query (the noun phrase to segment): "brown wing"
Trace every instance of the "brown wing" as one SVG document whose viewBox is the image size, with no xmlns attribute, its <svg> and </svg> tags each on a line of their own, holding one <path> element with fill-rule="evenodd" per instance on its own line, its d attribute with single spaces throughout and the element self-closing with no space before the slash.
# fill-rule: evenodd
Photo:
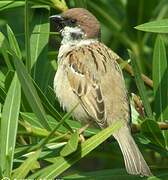
<svg viewBox="0 0 168 180">
<path fill-rule="evenodd" d="M 67 68 L 67 76 L 74 93 L 77 95 L 80 100 L 83 107 L 90 117 L 98 123 L 100 127 L 105 127 L 107 126 L 107 118 L 109 119 L 108 122 L 111 124 L 112 119 L 118 118 L 119 116 L 123 117 L 128 115 L 127 108 L 127 100 L 125 100 L 126 93 L 122 73 L 118 65 L 115 60 L 119 57 L 108 50 L 103 44 L 96 44 L 88 45 L 83 47 L 79 47 L 69 52 L 66 58 L 69 63 L 67 63 L 68 67 Z M 122 114 L 124 110 L 124 116 Z M 124 102 L 126 104 L 123 106 Z"/>
<path fill-rule="evenodd" d="M 72 50 L 72 51 L 68 53 L 67 60 L 68 62 L 69 60 L 67 71 L 67 76 L 74 93 L 77 95 L 80 100 L 81 104 L 90 117 L 96 121 L 99 125 L 99 126 L 104 127 L 106 126 L 106 119 L 105 106 L 103 98 L 99 80 L 99 77 L 98 77 L 100 73 L 105 73 L 104 65 L 101 69 L 97 69 L 101 66 L 99 62 L 97 62 L 97 58 L 94 54 L 90 49 L 88 46 L 87 49 L 80 48 L 76 50 Z"/>
</svg>

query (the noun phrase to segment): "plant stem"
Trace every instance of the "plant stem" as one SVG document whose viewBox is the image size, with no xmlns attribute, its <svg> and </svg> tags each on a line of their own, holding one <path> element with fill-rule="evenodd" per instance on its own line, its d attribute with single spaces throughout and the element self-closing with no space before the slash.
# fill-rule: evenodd
<svg viewBox="0 0 168 180">
<path fill-rule="evenodd" d="M 145 75 L 143 74 L 141 74 L 141 76 L 145 84 L 149 86 L 151 88 L 153 88 L 153 81 Z M 134 75 L 131 65 L 127 64 L 124 66 L 124 68 L 131 76 L 135 76 Z M 121 58 L 117 60 L 119 64 L 120 63 L 124 63 L 125 61 Z"/>
<path fill-rule="evenodd" d="M 29 25 L 29 11 L 28 13 L 29 9 L 28 4 L 28 0 L 25 0 L 25 9 L 24 13 L 25 19 L 25 43 L 26 59 L 26 66 L 29 73 L 31 72 L 31 63 L 30 48 L 30 40 Z"/>
<path fill-rule="evenodd" d="M 134 124 L 132 124 L 131 129 L 132 133 L 139 133 L 141 129 L 140 125 Z M 162 122 L 158 122 L 159 128 L 162 130 L 168 130 L 168 123 Z"/>
</svg>

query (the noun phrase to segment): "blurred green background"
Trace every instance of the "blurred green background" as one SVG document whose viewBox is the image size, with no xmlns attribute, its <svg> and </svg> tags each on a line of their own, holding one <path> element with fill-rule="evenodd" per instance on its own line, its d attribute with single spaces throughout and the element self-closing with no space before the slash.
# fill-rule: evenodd
<svg viewBox="0 0 168 180">
<path fill-rule="evenodd" d="M 62 110 L 55 96 L 53 89 L 53 81 L 57 66 L 57 55 L 61 40 L 60 34 L 54 32 L 54 27 L 49 21 L 49 16 L 60 13 L 68 8 L 79 7 L 86 8 L 95 15 L 101 24 L 101 41 L 118 54 L 121 58 L 120 64 L 123 69 L 124 76 L 132 105 L 132 113 L 133 119 L 136 129 L 133 135 L 141 151 L 155 176 L 153 179 L 168 179 L 168 130 L 163 130 L 168 128 L 168 69 L 166 56 L 168 40 L 168 0 L 93 0 L 91 1 L 87 0 L 28 0 L 24 1 L 0 1 L 0 115 L 1 127 L 0 131 L 1 135 L 0 144 L 0 178 L 6 177 L 15 178 L 52 178 L 57 177 L 69 179 L 147 179 L 145 178 L 127 175 L 124 166 L 123 158 L 117 143 L 112 137 L 107 140 L 101 138 L 95 145 L 90 145 L 94 150 L 90 153 L 85 149 L 85 144 L 81 147 L 84 158 L 81 158 L 82 155 L 76 156 L 72 153 L 80 152 L 80 144 L 77 151 L 78 136 L 72 130 L 77 129 L 82 126 Z M 141 97 L 143 105 L 145 109 L 145 116 L 143 116 L 136 111 L 135 104 L 132 99 L 131 92 Z M 69 157 L 62 158 L 60 154 L 62 148 L 65 148 L 66 142 L 70 139 L 73 143 L 74 147 L 68 151 Z M 101 130 L 95 128 L 87 129 L 85 134 L 86 139 Z M 146 74 L 146 80 L 141 80 L 141 73 Z M 154 24 L 143 24 L 150 21 L 154 21 Z M 16 102 L 12 102 L 12 96 Z M 130 55 L 127 49 L 131 50 Z M 97 145 L 103 142 L 100 146 Z M 130 70 L 131 65 L 133 69 Z"/>
</svg>

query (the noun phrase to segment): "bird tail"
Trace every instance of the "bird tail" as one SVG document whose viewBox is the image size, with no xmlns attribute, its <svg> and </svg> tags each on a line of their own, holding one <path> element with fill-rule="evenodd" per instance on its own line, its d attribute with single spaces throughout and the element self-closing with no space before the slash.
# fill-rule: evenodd
<svg viewBox="0 0 168 180">
<path fill-rule="evenodd" d="M 127 127 L 119 129 L 119 131 L 114 134 L 115 139 L 118 141 L 119 145 L 123 155 L 126 169 L 129 174 L 139 175 L 144 176 L 152 176 L 152 174 L 146 162 L 143 157 L 134 140 L 128 128 Z"/>
</svg>

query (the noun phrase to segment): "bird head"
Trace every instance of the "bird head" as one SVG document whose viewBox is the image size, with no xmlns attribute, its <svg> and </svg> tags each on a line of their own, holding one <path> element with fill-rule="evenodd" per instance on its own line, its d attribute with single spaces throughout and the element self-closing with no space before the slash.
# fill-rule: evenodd
<svg viewBox="0 0 168 180">
<path fill-rule="evenodd" d="M 90 39 L 98 39 L 100 35 L 100 25 L 98 21 L 88 10 L 81 8 L 73 8 L 71 9 L 70 9 L 61 14 L 57 15 L 50 16 L 50 18 L 54 24 L 54 27 L 57 32 L 61 32 L 61 34 L 63 37 L 64 39 L 66 36 L 67 40 L 71 40 Z"/>
</svg>

